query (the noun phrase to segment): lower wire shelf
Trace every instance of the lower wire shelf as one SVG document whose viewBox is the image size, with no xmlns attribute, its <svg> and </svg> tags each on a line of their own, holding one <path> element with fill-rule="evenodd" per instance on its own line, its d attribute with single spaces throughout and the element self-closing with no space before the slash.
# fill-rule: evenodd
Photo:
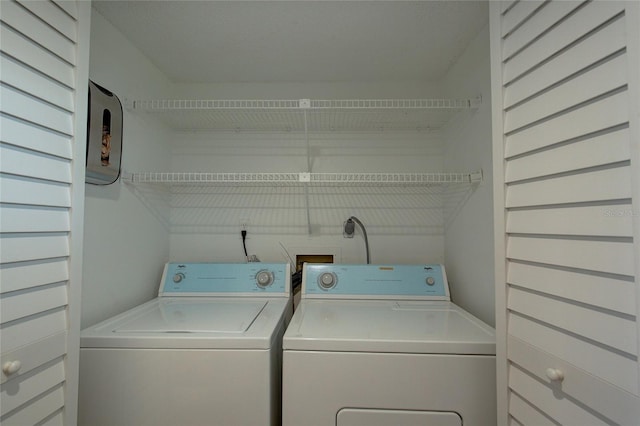
<svg viewBox="0 0 640 426">
<path fill-rule="evenodd" d="M 240 218 L 251 218 L 253 233 L 327 235 L 341 232 L 335 225 L 350 215 L 368 212 L 369 220 L 368 227 L 377 234 L 400 235 L 441 235 L 446 225 L 443 215 L 451 206 L 464 201 L 483 179 L 481 171 L 461 173 L 311 173 L 304 172 L 270 173 L 151 172 L 123 173 L 122 179 L 171 233 L 236 233 Z"/>
</svg>

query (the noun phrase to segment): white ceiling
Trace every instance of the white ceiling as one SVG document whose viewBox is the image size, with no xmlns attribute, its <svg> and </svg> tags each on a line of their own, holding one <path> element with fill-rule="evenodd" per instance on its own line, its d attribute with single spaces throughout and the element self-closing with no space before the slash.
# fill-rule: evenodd
<svg viewBox="0 0 640 426">
<path fill-rule="evenodd" d="M 313 82 L 436 81 L 443 77 L 465 48 L 488 22 L 488 6 L 486 1 L 207 1 L 166 0 L 162 1 L 93 1 L 93 7 L 117 28 L 162 71 L 174 82 L 191 83 L 278 82 Z"/>
</svg>

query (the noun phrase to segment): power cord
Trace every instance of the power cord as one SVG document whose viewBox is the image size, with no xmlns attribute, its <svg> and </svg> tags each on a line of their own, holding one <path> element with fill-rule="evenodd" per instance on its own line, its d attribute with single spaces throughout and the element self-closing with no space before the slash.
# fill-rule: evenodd
<svg viewBox="0 0 640 426">
<path fill-rule="evenodd" d="M 345 237 L 352 238 L 355 232 L 355 224 L 357 223 L 360 227 L 362 231 L 364 239 L 366 250 L 366 254 L 367 264 L 370 264 L 370 258 L 368 238 L 366 230 L 364 225 L 359 219 L 352 215 L 344 224 L 343 232 Z"/>
<path fill-rule="evenodd" d="M 243 246 L 246 259 L 247 262 L 260 262 L 259 258 L 254 254 L 254 255 L 249 256 L 248 253 L 246 246 L 246 240 L 247 232 L 244 228 L 241 232 Z"/>
<path fill-rule="evenodd" d="M 248 254 L 246 246 L 246 240 L 247 232 L 244 228 L 242 231 L 241 229 L 242 242 L 246 259 L 248 259 Z"/>
</svg>

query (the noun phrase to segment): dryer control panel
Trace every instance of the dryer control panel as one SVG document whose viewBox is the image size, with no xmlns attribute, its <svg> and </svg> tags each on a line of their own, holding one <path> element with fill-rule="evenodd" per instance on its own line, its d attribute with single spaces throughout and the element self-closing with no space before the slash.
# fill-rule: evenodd
<svg viewBox="0 0 640 426">
<path fill-rule="evenodd" d="M 439 264 L 411 265 L 352 265 L 330 264 L 305 264 L 303 274 L 303 297 L 314 298 L 379 299 L 446 300 L 450 300 L 449 289 L 444 266 Z"/>
<path fill-rule="evenodd" d="M 159 291 L 159 296 L 186 296 L 245 295 L 267 295 L 271 297 L 282 295 L 288 296 L 290 291 L 290 272 L 289 265 L 284 263 L 269 263 L 253 262 L 251 263 L 169 263 L 165 265 L 163 276 Z"/>
</svg>

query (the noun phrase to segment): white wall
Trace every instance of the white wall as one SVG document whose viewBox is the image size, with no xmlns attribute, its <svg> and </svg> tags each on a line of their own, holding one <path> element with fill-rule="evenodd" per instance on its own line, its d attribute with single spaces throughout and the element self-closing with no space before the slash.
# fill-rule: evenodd
<svg viewBox="0 0 640 426">
<path fill-rule="evenodd" d="M 171 259 L 177 261 L 203 260 L 244 261 L 240 235 L 242 225 L 247 224 L 249 254 L 257 254 L 261 260 L 282 261 L 287 259 L 282 246 L 295 258 L 295 254 L 334 254 L 336 263 L 364 263 L 366 259 L 364 242 L 359 228 L 354 239 L 344 239 L 342 233 L 343 222 L 353 214 L 365 224 L 368 232 L 372 263 L 409 263 L 442 262 L 444 258 L 442 204 L 440 188 L 311 187 L 309 191 L 311 235 L 307 218 L 305 189 L 300 187 L 211 188 L 195 197 L 183 196 L 174 197 L 172 213 Z M 307 170 L 306 145 L 303 134 L 287 133 L 282 134 L 197 132 L 176 134 L 173 146 L 172 171 L 243 172 L 301 172 Z M 313 172 L 437 172 L 442 170 L 442 143 L 438 133 L 424 132 L 392 132 L 347 134 L 338 132 L 310 135 L 310 148 Z"/>
<path fill-rule="evenodd" d="M 339 99 L 382 99 L 405 98 L 435 98 L 445 96 L 438 82 L 412 81 L 342 82 L 277 82 L 265 83 L 255 82 L 224 84 L 174 84 L 173 89 L 175 98 L 194 99 Z"/>
<path fill-rule="evenodd" d="M 444 167 L 446 171 L 484 170 L 484 181 L 471 191 L 452 188 L 445 200 L 445 261 L 453 300 L 458 304 L 487 323 L 494 326 L 494 275 L 492 183 L 490 74 L 489 53 L 489 35 L 487 27 L 478 35 L 448 74 L 443 84 L 445 91 L 453 96 L 482 96 L 482 104 L 479 109 L 462 117 L 444 132 Z"/>
<path fill-rule="evenodd" d="M 311 235 L 307 218 L 305 188 L 278 187 L 230 188 L 213 188 L 195 200 L 183 197 L 173 203 L 181 207 L 172 210 L 173 224 L 198 224 L 194 227 L 184 226 L 171 234 L 171 258 L 176 261 L 197 260 L 244 261 L 240 233 L 243 224 L 247 225 L 249 251 L 263 260 L 280 261 L 287 260 L 282 245 L 292 255 L 322 253 L 319 248 L 327 248 L 326 254 L 334 254 L 336 263 L 362 263 L 366 261 L 364 241 L 359 229 L 354 239 L 345 239 L 342 235 L 343 222 L 353 214 L 367 226 L 372 263 L 443 262 L 443 221 L 440 213 L 442 201 L 437 189 L 352 187 L 312 187 L 309 192 Z M 305 172 L 307 165 L 305 142 L 302 135 L 290 134 L 197 133 L 177 135 L 173 150 L 172 171 L 244 172 Z M 436 172 L 442 169 L 442 144 L 438 134 L 420 133 L 400 134 L 382 132 L 384 134 L 334 134 L 312 135 L 310 140 L 313 172 Z M 434 207 L 438 210 L 429 215 L 418 207 Z"/>
<path fill-rule="evenodd" d="M 157 291 L 162 265 L 168 258 L 169 245 L 168 232 L 155 217 L 153 212 L 134 194 L 129 186 L 119 180 L 114 184 L 107 186 L 86 185 L 82 306 L 81 327 L 86 327 L 152 298 Z M 148 97 L 164 97 L 170 82 L 150 63 L 108 22 L 92 9 L 90 67 L 90 79 L 115 93 L 124 104 L 125 98 Z M 169 168 L 168 132 L 146 117 L 130 113 L 124 108 L 124 122 L 122 168 L 126 170 L 160 170 Z"/>
<path fill-rule="evenodd" d="M 416 206 L 441 206 L 442 200 L 433 190 L 356 188 L 315 188 L 310 190 L 311 235 L 307 218 L 306 196 L 303 188 L 216 188 L 197 201 L 208 209 L 191 208 L 189 196 L 173 201 L 182 208 L 172 210 L 173 224 L 196 223 L 196 227 L 178 227 L 171 233 L 170 258 L 176 261 L 245 261 L 240 234 L 242 223 L 247 225 L 249 254 L 256 254 L 263 261 L 288 261 L 284 248 L 294 259 L 297 254 L 332 254 L 337 263 L 364 263 L 366 259 L 364 242 L 359 229 L 352 240 L 342 237 L 343 222 L 351 215 L 358 217 L 367 227 L 372 263 L 398 263 L 443 262 L 442 216 L 437 213 L 425 216 Z M 244 172 L 307 172 L 307 153 L 304 133 L 238 133 L 177 133 L 172 149 L 172 171 Z M 311 171 L 317 172 L 436 172 L 442 169 L 442 146 L 439 134 L 426 132 L 359 134 L 336 133 L 310 134 Z M 176 84 L 173 97 L 189 99 L 359 99 L 441 97 L 439 84 L 424 82 L 387 82 L 250 83 L 246 84 Z"/>
<path fill-rule="evenodd" d="M 151 198 L 163 196 L 154 192 L 134 194 L 129 186 L 120 183 L 107 187 L 87 186 L 83 312 L 83 327 L 154 297 L 163 261 L 244 261 L 240 233 L 243 224 L 247 225 L 249 254 L 257 254 L 262 261 L 284 261 L 297 254 L 333 254 L 338 263 L 364 263 L 365 257 L 364 241 L 358 229 L 355 239 L 342 238 L 342 223 L 350 214 L 360 218 L 368 229 L 372 263 L 405 263 L 446 262 L 452 285 L 452 293 L 457 302 L 488 323 L 493 324 L 493 283 L 492 279 L 490 174 L 485 172 L 485 182 L 473 192 L 449 193 L 444 199 L 440 189 L 327 188 L 310 191 L 311 234 L 308 230 L 305 192 L 300 188 L 208 188 L 204 194 L 173 197 L 171 212 L 165 203 L 154 203 Z M 312 134 L 310 140 L 313 172 L 421 172 L 490 170 L 490 146 L 488 41 L 484 30 L 443 82 L 314 83 L 257 83 L 230 85 L 194 85 L 172 84 L 95 11 L 92 21 L 91 78 L 123 98 L 248 99 L 406 98 L 467 97 L 483 94 L 484 102 L 479 111 L 464 113 L 446 132 L 384 132 L 373 134 Z M 298 133 L 269 134 L 257 133 L 171 132 L 157 125 L 149 116 L 125 111 L 123 168 L 135 171 L 299 172 L 307 169 L 305 137 Z"/>
<path fill-rule="evenodd" d="M 359 217 L 367 226 L 373 263 L 405 263 L 444 262 L 446 247 L 453 251 L 469 245 L 469 236 L 483 228 L 491 235 L 490 222 L 465 223 L 466 217 L 477 218 L 470 210 L 476 202 L 491 207 L 491 194 L 482 189 L 477 191 L 469 205 L 457 202 L 467 213 L 457 215 L 455 220 L 444 217 L 445 203 L 438 189 L 419 190 L 412 188 L 386 190 L 334 188 L 312 190 L 310 198 L 311 234 L 308 233 L 304 189 L 228 188 L 210 190 L 195 209 L 187 196 L 173 202 L 181 208 L 172 210 L 172 222 L 176 225 L 170 237 L 170 258 L 175 261 L 196 260 L 243 261 L 240 233 L 242 224 L 247 224 L 249 254 L 257 254 L 261 260 L 286 261 L 283 245 L 292 257 L 306 252 L 334 254 L 338 263 L 361 263 L 365 261 L 364 243 L 360 234 L 350 240 L 342 237 L 342 222 L 351 215 Z M 480 36 L 452 70 L 445 82 L 310 83 L 254 83 L 238 85 L 174 85 L 175 98 L 256 99 L 314 99 L 456 97 L 466 98 L 486 93 L 485 102 L 480 111 L 461 115 L 446 134 L 427 132 L 368 134 L 310 134 L 312 168 L 313 172 L 421 172 L 490 170 L 491 165 L 482 159 L 490 157 L 489 137 L 470 151 L 465 133 L 473 134 L 480 128 L 489 135 L 488 96 L 488 43 L 483 42 L 485 35 Z M 172 150 L 172 171 L 241 172 L 297 172 L 306 170 L 306 150 L 303 134 L 284 134 L 184 132 L 176 135 Z M 462 282 L 455 295 L 486 322 L 493 323 L 493 312 L 491 278 L 484 275 L 482 287 L 488 292 L 473 303 L 474 291 Z M 478 261 L 485 267 L 483 260 L 474 258 L 472 249 L 467 248 L 471 253 L 449 263 L 451 277 L 463 280 Z M 486 74 L 476 75 L 468 66 L 478 67 L 482 60 L 486 61 Z M 443 158 L 443 138 L 446 142 L 449 160 Z M 487 262 L 485 272 L 491 274 L 491 263 Z M 468 255 L 474 259 L 474 263 L 467 262 Z M 199 226 L 180 226 L 191 223 Z"/>
</svg>

